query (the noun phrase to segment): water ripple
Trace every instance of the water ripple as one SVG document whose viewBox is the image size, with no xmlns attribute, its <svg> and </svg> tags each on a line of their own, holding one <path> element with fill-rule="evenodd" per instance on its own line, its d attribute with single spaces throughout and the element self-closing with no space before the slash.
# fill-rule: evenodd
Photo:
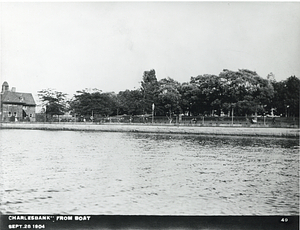
<svg viewBox="0 0 300 230">
<path fill-rule="evenodd" d="M 83 132 L 23 130 L 1 130 L 1 160 L 3 168 L 1 187 L 1 198 L 0 214 L 21 213 L 70 214 L 146 214 L 229 215 L 233 214 L 252 215 L 299 215 L 299 140 L 279 138 L 257 138 L 210 136 L 145 134 L 135 133 Z"/>
</svg>

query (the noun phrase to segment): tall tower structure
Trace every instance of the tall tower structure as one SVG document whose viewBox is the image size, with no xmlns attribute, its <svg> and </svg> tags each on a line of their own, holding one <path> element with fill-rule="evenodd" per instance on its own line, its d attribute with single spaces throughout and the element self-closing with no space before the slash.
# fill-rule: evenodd
<svg viewBox="0 0 300 230">
<path fill-rule="evenodd" d="M 2 85 L 2 89 L 1 93 L 4 93 L 5 91 L 9 91 L 9 84 L 5 81 Z"/>
</svg>

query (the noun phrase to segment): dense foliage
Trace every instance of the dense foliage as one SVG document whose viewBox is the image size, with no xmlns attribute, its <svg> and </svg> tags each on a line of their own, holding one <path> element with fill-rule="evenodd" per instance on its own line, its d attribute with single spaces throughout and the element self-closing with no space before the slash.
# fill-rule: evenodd
<svg viewBox="0 0 300 230">
<path fill-rule="evenodd" d="M 256 72 L 244 69 L 233 71 L 225 69 L 218 75 L 211 75 L 207 74 L 191 77 L 189 82 L 180 83 L 170 77 L 157 80 L 155 70 L 145 71 L 143 74 L 140 89 L 122 91 L 117 94 L 113 93 L 104 93 L 99 89 L 78 91 L 69 103 L 69 109 L 72 113 L 82 117 L 98 116 L 105 117 L 116 115 L 135 115 L 150 114 L 153 112 L 157 116 L 170 116 L 178 114 L 193 115 L 193 116 L 202 115 L 226 115 L 230 116 L 233 112 L 235 116 L 262 115 L 268 114 L 286 116 L 299 116 L 299 105 L 300 81 L 297 77 L 293 76 L 277 83 L 272 72 L 265 79 L 259 76 Z M 47 107 L 48 112 L 54 114 L 59 114 L 51 111 L 64 111 L 57 105 L 64 100 L 58 98 L 64 98 L 64 94 L 49 95 L 45 92 L 41 92 L 42 100 L 48 102 Z M 155 110 L 153 111 L 153 105 L 155 105 Z"/>
<path fill-rule="evenodd" d="M 73 113 L 83 117 L 88 117 L 98 115 L 103 116 L 107 116 L 114 115 L 116 112 L 118 106 L 117 95 L 113 93 L 104 93 L 99 90 L 95 89 L 91 91 L 86 90 L 78 91 L 77 90 L 77 94 L 73 96 L 75 97 L 70 102 L 70 109 Z"/>
<path fill-rule="evenodd" d="M 44 107 L 44 111 L 46 116 L 46 120 L 51 120 L 54 114 L 55 115 L 60 116 L 58 115 L 63 115 L 67 109 L 66 94 L 52 89 L 44 89 L 40 91 L 38 91 L 38 94 L 39 98 L 42 102 Z"/>
</svg>

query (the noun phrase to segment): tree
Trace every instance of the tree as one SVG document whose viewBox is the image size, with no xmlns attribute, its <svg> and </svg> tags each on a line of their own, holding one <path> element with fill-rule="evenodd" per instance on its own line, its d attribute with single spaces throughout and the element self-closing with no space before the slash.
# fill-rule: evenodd
<svg viewBox="0 0 300 230">
<path fill-rule="evenodd" d="M 143 95 L 143 113 L 151 113 L 152 109 L 152 104 L 157 102 L 158 98 L 158 92 L 159 86 L 154 69 L 153 69 L 149 71 L 144 71 L 142 83 L 141 81 L 141 91 Z"/>
<path fill-rule="evenodd" d="M 222 108 L 225 110 L 229 110 L 228 105 L 231 105 L 235 107 L 237 115 L 244 115 L 261 112 L 262 113 L 267 109 L 271 109 L 271 100 L 274 94 L 274 89 L 272 85 L 269 80 L 261 78 L 258 74 L 254 71 L 243 69 L 236 71 L 225 70 L 219 74 L 219 81 L 221 82 L 222 92 L 222 103 L 227 106 Z"/>
<path fill-rule="evenodd" d="M 178 114 L 182 111 L 179 104 L 181 97 L 179 90 L 180 86 L 180 83 L 168 77 L 163 79 L 158 82 L 159 83 L 158 96 L 158 102 L 156 106 L 156 108 L 157 112 L 161 115 L 167 115 L 172 116 L 172 114 Z"/>
<path fill-rule="evenodd" d="M 286 115 L 287 97 L 287 91 L 285 81 L 281 81 L 279 82 L 273 82 L 274 94 L 274 96 L 272 100 L 272 105 L 275 110 L 275 114 L 282 115 Z"/>
<path fill-rule="evenodd" d="M 66 102 L 66 96 L 67 94 L 51 89 L 44 89 L 40 91 L 38 91 L 39 100 L 40 99 L 45 107 L 46 120 L 51 120 L 53 116 L 54 115 L 58 115 L 56 116 L 63 115 L 66 110 L 67 103 Z"/>
<path fill-rule="evenodd" d="M 198 114 L 200 111 L 198 110 L 202 107 L 197 106 L 198 100 L 198 96 L 200 93 L 200 91 L 196 84 L 190 83 L 183 83 L 179 88 L 179 92 L 181 96 L 180 105 L 181 108 L 183 113 L 191 116 L 192 115 Z"/>
<path fill-rule="evenodd" d="M 271 106 L 272 99 L 274 96 L 274 88 L 270 80 L 264 79 L 258 76 L 255 76 L 256 83 L 257 85 L 256 89 L 253 93 L 253 98 L 256 105 L 256 109 L 255 112 L 257 116 L 257 112 L 261 111 L 262 114 L 264 114 L 272 109 L 272 104 Z"/>
<path fill-rule="evenodd" d="M 289 111 L 287 111 L 289 116 L 294 116 L 299 117 L 299 105 L 300 87 L 300 79 L 295 76 L 291 76 L 286 80 L 287 92 L 287 99 L 288 97 L 287 103 L 289 106 Z"/>
<path fill-rule="evenodd" d="M 273 82 L 272 84 L 274 88 L 275 93 L 272 102 L 273 107 L 274 107 L 277 114 L 281 114 L 285 116 L 294 116 L 299 117 L 299 107 L 300 85 L 300 79 L 295 76 L 291 76 L 285 80 L 278 82 Z"/>
<path fill-rule="evenodd" d="M 143 96 L 141 90 L 126 90 L 124 91 L 120 91 L 117 96 L 118 100 L 118 102 L 119 114 L 136 115 L 142 114 L 143 112 Z"/>
<path fill-rule="evenodd" d="M 194 113 L 203 114 L 210 114 L 214 113 L 214 110 L 218 110 L 220 112 L 221 108 L 221 104 L 222 102 L 220 99 L 222 95 L 222 91 L 219 79 L 216 75 L 205 74 L 203 75 L 199 75 L 196 77 L 191 77 L 190 84 L 191 84 L 197 87 L 197 88 L 196 92 L 194 89 L 194 93 L 196 93 L 196 99 L 194 104 L 193 105 L 193 111 Z"/>
<path fill-rule="evenodd" d="M 113 93 L 102 93 L 102 91 L 97 89 L 94 89 L 91 91 L 87 90 L 77 91 L 78 92 L 74 96 L 70 104 L 70 109 L 79 116 L 92 119 L 91 116 L 106 116 L 115 115 L 117 112 L 117 95 Z"/>
</svg>

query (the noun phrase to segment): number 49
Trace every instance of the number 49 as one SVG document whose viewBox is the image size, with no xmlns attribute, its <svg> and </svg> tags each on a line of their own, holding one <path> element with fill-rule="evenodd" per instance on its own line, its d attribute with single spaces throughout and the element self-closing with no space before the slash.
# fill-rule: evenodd
<svg viewBox="0 0 300 230">
<path fill-rule="evenodd" d="M 282 217 L 281 222 L 287 223 L 285 222 L 288 222 L 288 218 L 283 218 Z"/>
</svg>

